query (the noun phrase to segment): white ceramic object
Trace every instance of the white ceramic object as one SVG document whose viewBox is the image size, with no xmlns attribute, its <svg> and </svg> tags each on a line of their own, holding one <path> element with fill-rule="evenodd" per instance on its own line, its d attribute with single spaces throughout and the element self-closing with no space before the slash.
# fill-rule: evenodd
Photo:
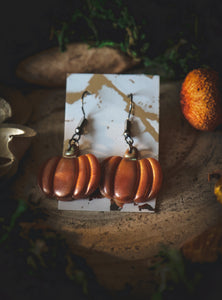
<svg viewBox="0 0 222 300">
<path fill-rule="evenodd" d="M 28 127 L 22 125 L 12 124 L 6 124 L 0 124 L 0 180 L 4 180 L 9 178 L 13 176 L 16 172 L 18 167 L 19 162 L 29 147 L 32 139 L 36 134 L 34 130 Z"/>
</svg>

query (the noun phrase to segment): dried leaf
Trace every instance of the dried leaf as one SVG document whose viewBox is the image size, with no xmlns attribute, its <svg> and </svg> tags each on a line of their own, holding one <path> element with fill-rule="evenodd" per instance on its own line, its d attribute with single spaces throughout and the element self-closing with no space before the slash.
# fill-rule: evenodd
<svg viewBox="0 0 222 300">
<path fill-rule="evenodd" d="M 214 189 L 214 194 L 215 194 L 218 201 L 219 202 L 222 204 L 222 176 L 216 183 Z"/>
<path fill-rule="evenodd" d="M 209 181 L 214 178 L 219 179 L 216 183 L 214 187 L 214 194 L 215 194 L 218 201 L 219 202 L 222 204 L 222 170 L 217 170 L 209 174 L 208 175 L 208 181 Z"/>
</svg>

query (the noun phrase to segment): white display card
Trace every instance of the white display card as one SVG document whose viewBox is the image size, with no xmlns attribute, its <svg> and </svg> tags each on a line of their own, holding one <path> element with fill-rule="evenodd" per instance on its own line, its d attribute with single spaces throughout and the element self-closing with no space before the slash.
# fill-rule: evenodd
<svg viewBox="0 0 222 300">
<path fill-rule="evenodd" d="M 126 120 L 128 116 L 130 100 L 128 95 L 132 93 L 133 95 L 134 108 L 131 117 L 132 124 L 131 131 L 134 142 L 134 146 L 139 150 L 141 158 L 146 157 L 153 157 L 158 159 L 159 149 L 159 75 L 152 76 L 141 74 L 135 74 L 131 75 L 127 74 L 67 74 L 67 80 L 66 93 L 65 116 L 64 139 L 64 152 L 67 148 L 68 142 L 73 135 L 83 116 L 81 106 L 81 98 L 84 91 L 89 91 L 92 95 L 87 95 L 84 99 L 84 109 L 88 123 L 84 133 L 81 137 L 79 143 L 81 154 L 92 153 L 101 161 L 108 156 L 123 156 L 128 147 L 123 134 Z M 67 201 L 58 201 L 58 209 L 63 210 L 105 211 L 117 210 L 110 199 L 101 198 Z M 119 210 L 123 212 L 153 212 L 155 209 L 156 200 L 154 199 L 148 202 L 139 204 L 130 203 L 125 205 Z"/>
</svg>

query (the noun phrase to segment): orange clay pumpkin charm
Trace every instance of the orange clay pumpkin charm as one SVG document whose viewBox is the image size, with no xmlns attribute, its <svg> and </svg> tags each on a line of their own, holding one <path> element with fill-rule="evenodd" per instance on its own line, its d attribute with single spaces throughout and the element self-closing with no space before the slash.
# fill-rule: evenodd
<svg viewBox="0 0 222 300">
<path fill-rule="evenodd" d="M 96 157 L 92 154 L 87 154 L 76 157 L 53 157 L 46 162 L 41 171 L 39 177 L 39 185 L 43 192 L 48 196 L 56 196 L 60 200 L 68 200 L 84 198 L 88 197 L 98 188 L 100 180 L 100 166 L 98 161 Z"/>
<path fill-rule="evenodd" d="M 102 195 L 110 199 L 113 199 L 117 206 L 121 207 L 127 203 L 142 203 L 154 198 L 155 198 L 161 187 L 162 183 L 162 171 L 159 162 L 153 158 L 148 158 L 138 159 L 138 152 L 137 148 L 133 147 L 133 140 L 130 133 L 131 122 L 130 119 L 131 112 L 133 108 L 133 95 L 131 94 L 127 97 L 131 97 L 129 112 L 125 127 L 124 135 L 126 142 L 129 146 L 129 148 L 125 153 L 124 157 L 116 156 L 112 156 L 105 159 L 102 164 L 102 173 L 100 187 L 100 191 Z"/>
<path fill-rule="evenodd" d="M 113 199 L 118 206 L 122 207 L 126 203 L 133 203 L 131 202 L 140 203 L 145 202 L 155 197 L 159 191 L 161 187 L 162 181 L 162 171 L 159 163 L 156 159 L 152 158 L 148 158 L 138 159 L 138 151 L 134 146 L 131 149 L 126 151 L 124 157 L 117 156 L 113 156 L 106 159 L 102 164 L 102 178 L 100 186 L 100 190 L 102 195 L 108 198 Z"/>
<path fill-rule="evenodd" d="M 79 155 L 79 140 L 83 131 L 83 129 L 87 121 L 83 107 L 83 97 L 90 94 L 86 90 L 82 96 L 82 110 L 84 116 L 79 126 L 75 130 L 73 137 L 69 141 L 69 148 L 65 153 L 64 157 L 57 156 L 49 159 L 43 166 L 39 175 L 38 182 L 40 187 L 45 194 L 50 197 L 55 196 L 60 200 L 64 200 L 64 201 L 89 197 L 99 186 L 101 171 L 100 165 L 98 159 L 92 154 Z"/>
</svg>

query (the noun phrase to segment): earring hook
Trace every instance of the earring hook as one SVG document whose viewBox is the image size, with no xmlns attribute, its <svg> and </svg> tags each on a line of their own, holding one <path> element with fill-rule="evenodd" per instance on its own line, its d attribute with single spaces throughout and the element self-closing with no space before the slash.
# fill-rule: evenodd
<svg viewBox="0 0 222 300">
<path fill-rule="evenodd" d="M 132 110 L 133 110 L 133 103 L 134 105 L 133 99 L 133 95 L 131 92 L 130 94 L 126 96 L 129 98 L 130 98 L 130 105 L 128 115 L 128 120 L 130 118 Z"/>
<path fill-rule="evenodd" d="M 131 123 L 130 119 L 133 108 L 133 103 L 134 105 L 133 99 L 133 95 L 132 93 L 126 96 L 130 98 L 130 103 L 128 115 L 127 119 L 125 123 L 125 129 L 123 134 L 124 134 L 125 139 L 126 143 L 129 145 L 130 154 L 132 152 L 134 140 L 133 139 L 131 136 L 131 132 L 130 127 L 131 129 Z"/>
<path fill-rule="evenodd" d="M 81 107 L 83 115 L 83 117 L 80 122 L 78 126 L 76 128 L 74 133 L 72 137 L 69 141 L 69 146 L 66 152 L 65 151 L 65 156 L 69 156 L 69 157 L 73 156 L 77 156 L 79 151 L 79 141 L 83 133 L 83 129 L 84 127 L 87 123 L 88 122 L 85 115 L 84 104 L 84 100 L 85 96 L 90 95 L 92 94 L 86 90 L 87 91 L 84 91 L 81 97 Z"/>
<path fill-rule="evenodd" d="M 91 95 L 91 93 L 86 90 L 87 91 L 84 91 L 81 97 L 82 108 L 81 106 L 83 114 L 85 120 L 85 116 L 84 103 L 84 97 L 88 95 Z"/>
</svg>

